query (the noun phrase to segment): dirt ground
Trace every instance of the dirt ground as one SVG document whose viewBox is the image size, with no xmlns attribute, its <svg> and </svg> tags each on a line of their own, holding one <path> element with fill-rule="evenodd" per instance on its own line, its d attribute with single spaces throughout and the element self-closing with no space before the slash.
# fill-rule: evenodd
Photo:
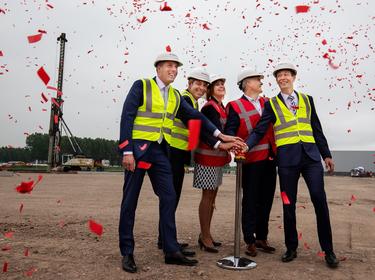
<svg viewBox="0 0 375 280">
<path fill-rule="evenodd" d="M 318 255 L 320 248 L 318 244 L 314 211 L 304 181 L 300 180 L 297 215 L 298 229 L 302 234 L 297 259 L 290 263 L 281 263 L 280 258 L 284 251 L 282 221 L 282 207 L 279 192 L 276 192 L 271 216 L 269 240 L 277 249 L 275 254 L 260 253 L 254 259 L 258 265 L 255 269 L 244 271 L 231 271 L 216 267 L 216 261 L 221 258 L 233 254 L 235 175 L 226 175 L 218 194 L 217 210 L 214 214 L 212 232 L 215 239 L 224 242 L 218 254 L 207 253 L 199 250 L 197 243 L 199 224 L 197 211 L 201 192 L 192 188 L 192 175 L 187 173 L 180 205 L 176 216 L 179 241 L 191 243 L 191 249 L 197 251 L 198 267 L 183 267 L 164 264 L 163 254 L 156 246 L 158 215 L 158 201 L 152 190 L 149 180 L 145 179 L 138 205 L 135 229 L 136 244 L 135 257 L 139 272 L 133 275 L 121 270 L 121 259 L 118 247 L 118 220 L 122 189 L 123 174 L 116 173 L 44 174 L 42 180 L 31 194 L 19 194 L 14 189 L 20 182 L 29 178 L 37 179 L 38 174 L 15 174 L 1 172 L 0 180 L 0 270 L 8 262 L 7 272 L 0 271 L 0 279 L 24 279 L 28 274 L 35 279 L 289 279 L 375 279 L 375 178 L 326 177 L 326 190 L 329 202 L 336 255 L 342 260 L 338 269 L 334 270 L 327 268 L 322 257 Z M 91 218 L 104 226 L 104 233 L 100 238 L 89 231 L 88 222 Z M 3 235 L 13 231 L 13 236 Z M 20 204 L 23 203 L 23 209 L 20 214 Z M 243 256 L 244 242 L 241 246 Z M 29 253 L 25 256 L 27 248 Z"/>
</svg>

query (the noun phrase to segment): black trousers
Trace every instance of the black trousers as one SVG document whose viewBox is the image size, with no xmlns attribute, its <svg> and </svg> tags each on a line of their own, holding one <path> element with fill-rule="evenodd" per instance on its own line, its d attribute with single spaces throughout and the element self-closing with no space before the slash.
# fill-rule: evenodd
<svg viewBox="0 0 375 280">
<path fill-rule="evenodd" d="M 269 218 L 273 202 L 276 184 L 276 164 L 274 160 L 265 160 L 252 163 L 243 164 L 242 177 L 243 198 L 242 201 L 242 229 L 244 237 L 244 241 L 248 244 L 254 243 L 256 239 L 259 240 L 267 240 Z"/>
<path fill-rule="evenodd" d="M 328 252 L 333 250 L 331 229 L 329 213 L 324 186 L 323 173 L 323 167 L 320 161 L 318 162 L 314 161 L 304 152 L 302 152 L 300 164 L 298 166 L 286 167 L 279 167 L 278 170 L 281 191 L 284 191 L 288 196 L 290 203 L 289 205 L 283 205 L 284 221 L 284 226 L 285 244 L 287 249 L 296 250 L 298 246 L 298 236 L 296 226 L 296 206 L 298 182 L 301 173 L 306 182 L 315 211 L 317 221 L 318 235 L 320 244 L 323 251 Z"/>
</svg>

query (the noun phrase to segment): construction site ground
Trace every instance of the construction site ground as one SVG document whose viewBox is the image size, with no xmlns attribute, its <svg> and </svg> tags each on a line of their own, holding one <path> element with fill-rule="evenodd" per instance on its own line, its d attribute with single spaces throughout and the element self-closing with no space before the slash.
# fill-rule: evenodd
<svg viewBox="0 0 375 280">
<path fill-rule="evenodd" d="M 314 210 L 304 180 L 300 179 L 297 207 L 297 221 L 299 236 L 298 258 L 289 263 L 281 263 L 281 256 L 285 250 L 282 217 L 282 206 L 278 185 L 276 192 L 269 225 L 269 242 L 276 247 L 276 254 L 259 253 L 253 259 L 258 263 L 255 269 L 244 271 L 233 271 L 220 268 L 216 265 L 216 260 L 233 254 L 234 237 L 235 175 L 224 175 L 223 185 L 219 189 L 212 225 L 212 236 L 223 243 L 218 254 L 208 253 L 200 250 L 197 243 L 199 232 L 198 208 L 201 192 L 192 188 L 192 174 L 186 174 L 182 196 L 176 218 L 179 241 L 189 243 L 192 250 L 196 251 L 199 265 L 195 267 L 184 267 L 164 264 L 163 252 L 156 247 L 158 216 L 158 200 L 152 189 L 149 179 L 145 178 L 138 204 L 134 231 L 136 244 L 135 259 L 139 270 L 135 275 L 124 272 L 121 268 L 121 258 L 118 246 L 118 219 L 122 195 L 123 173 L 81 172 L 77 174 L 43 174 L 43 178 L 31 194 L 21 194 L 15 191 L 15 187 L 22 181 L 37 178 L 39 174 L 0 172 L 0 269 L 5 268 L 6 272 L 0 271 L 0 279 L 23 279 L 29 277 L 36 279 L 260 279 L 375 279 L 375 178 L 325 177 L 326 189 L 330 211 L 335 252 L 341 261 L 338 269 L 330 269 L 325 264 L 318 241 Z M 88 227 L 88 220 L 93 220 L 103 225 L 104 231 L 100 237 L 91 232 Z M 241 239 L 241 253 L 244 257 L 245 244 Z"/>
</svg>

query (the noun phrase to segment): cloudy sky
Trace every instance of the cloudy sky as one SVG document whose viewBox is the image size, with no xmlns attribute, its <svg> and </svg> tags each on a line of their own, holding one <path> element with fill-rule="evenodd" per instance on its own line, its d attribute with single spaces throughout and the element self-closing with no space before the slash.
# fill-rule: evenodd
<svg viewBox="0 0 375 280">
<path fill-rule="evenodd" d="M 56 39 L 64 31 L 67 37 L 65 69 L 63 90 L 64 106 L 64 118 L 75 135 L 81 137 L 118 139 L 120 118 L 123 102 L 130 87 L 135 79 L 154 76 L 153 59 L 169 45 L 184 63 L 174 84 L 176 88 L 183 89 L 186 85 L 186 75 L 192 67 L 205 66 L 212 73 L 221 73 L 227 77 L 227 102 L 241 96 L 236 84 L 237 73 L 244 67 L 250 67 L 265 73 L 264 92 L 269 98 L 279 93 L 271 71 L 278 62 L 291 61 L 299 68 L 296 89 L 313 96 L 326 135 L 332 150 L 375 150 L 375 61 L 374 57 L 375 27 L 375 1 L 330 0 L 294 1 L 259 0 L 249 1 L 238 0 L 226 1 L 218 0 L 166 1 L 172 11 L 160 11 L 165 2 L 152 0 L 115 1 L 53 0 L 0 0 L 0 127 L 1 131 L 0 146 L 24 146 L 26 135 L 36 132 L 48 133 L 50 99 L 56 92 L 47 89 L 36 73 L 42 65 L 51 78 L 49 85 L 56 86 L 59 48 Z M 31 45 L 26 38 L 44 31 L 40 41 Z M 296 13 L 297 5 L 309 5 L 308 13 Z M 48 103 L 42 103 L 42 92 L 49 99 Z"/>
</svg>

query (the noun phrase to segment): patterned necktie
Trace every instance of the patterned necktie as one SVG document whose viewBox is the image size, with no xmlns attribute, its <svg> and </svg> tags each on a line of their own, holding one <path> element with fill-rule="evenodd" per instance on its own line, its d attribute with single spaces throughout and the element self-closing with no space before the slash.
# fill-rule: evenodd
<svg viewBox="0 0 375 280">
<path fill-rule="evenodd" d="M 290 108 L 290 110 L 295 116 L 296 112 L 296 104 L 294 100 L 294 97 L 290 95 L 287 99 L 289 100 Z"/>
</svg>

